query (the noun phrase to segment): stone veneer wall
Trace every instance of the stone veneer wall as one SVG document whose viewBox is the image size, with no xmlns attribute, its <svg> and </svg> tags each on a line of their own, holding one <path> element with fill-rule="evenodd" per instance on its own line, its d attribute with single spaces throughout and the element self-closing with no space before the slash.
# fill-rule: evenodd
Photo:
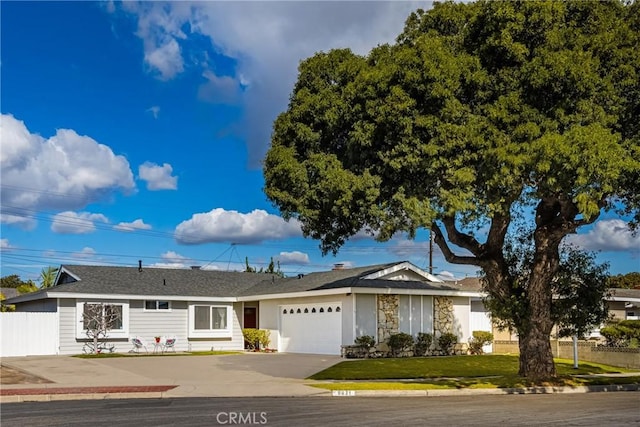
<svg viewBox="0 0 640 427">
<path fill-rule="evenodd" d="M 453 332 L 454 319 L 453 300 L 450 298 L 442 296 L 434 296 L 434 325 L 435 339 L 445 333 L 449 333 Z"/>
<path fill-rule="evenodd" d="M 377 296 L 378 320 L 377 330 L 378 334 L 378 342 L 381 343 L 386 342 L 391 335 L 398 333 L 399 327 L 399 295 L 379 294 Z"/>
</svg>

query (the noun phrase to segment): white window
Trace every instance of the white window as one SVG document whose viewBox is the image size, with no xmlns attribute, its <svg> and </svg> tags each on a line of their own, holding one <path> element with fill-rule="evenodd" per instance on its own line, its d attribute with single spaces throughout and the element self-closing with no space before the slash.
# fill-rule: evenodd
<svg viewBox="0 0 640 427">
<path fill-rule="evenodd" d="M 145 300 L 144 305 L 144 310 L 146 311 L 150 311 L 163 310 L 168 311 L 172 308 L 169 301 L 151 300 Z"/>
<path fill-rule="evenodd" d="M 189 306 L 189 337 L 205 337 L 209 338 L 232 337 L 232 316 L 233 310 L 231 305 L 193 304 Z"/>
<path fill-rule="evenodd" d="M 90 330 L 106 330 L 106 338 L 128 338 L 129 314 L 129 303 L 118 301 L 86 301 L 76 300 L 76 307 L 77 322 L 76 333 L 76 338 L 80 339 L 84 339 L 88 338 L 87 332 Z"/>
</svg>

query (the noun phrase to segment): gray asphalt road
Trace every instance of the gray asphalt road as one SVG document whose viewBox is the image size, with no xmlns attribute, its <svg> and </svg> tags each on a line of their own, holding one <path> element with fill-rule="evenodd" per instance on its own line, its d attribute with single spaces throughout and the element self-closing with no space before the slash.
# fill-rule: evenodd
<svg viewBox="0 0 640 427">
<path fill-rule="evenodd" d="M 605 426 L 640 426 L 640 392 L 618 392 L 585 394 L 483 396 L 390 398 L 318 397 L 282 398 L 204 398 L 102 400 L 3 404 L 1 410 L 2 424 L 14 426 L 86 426 L 90 425 L 133 426 L 206 426 L 229 425 L 308 426 L 423 426 Z"/>
</svg>

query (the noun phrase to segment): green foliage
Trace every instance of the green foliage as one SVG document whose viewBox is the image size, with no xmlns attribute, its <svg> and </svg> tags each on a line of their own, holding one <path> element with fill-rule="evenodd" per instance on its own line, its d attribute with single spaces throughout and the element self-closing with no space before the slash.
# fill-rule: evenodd
<svg viewBox="0 0 640 427">
<path fill-rule="evenodd" d="M 625 320 L 612 323 L 607 326 L 600 329 L 600 334 L 605 337 L 607 346 L 618 347 L 630 347 L 637 346 L 637 344 L 640 339 L 640 320 Z"/>
<path fill-rule="evenodd" d="M 250 349 L 254 350 L 261 349 L 259 348 L 265 349 L 269 347 L 270 341 L 269 335 L 269 331 L 253 328 L 243 328 L 242 331 L 245 340 L 248 344 Z"/>
<path fill-rule="evenodd" d="M 6 299 L 5 295 L 1 292 L 0 293 L 0 312 L 11 312 L 15 311 L 15 306 L 13 305 L 6 305 L 4 302 L 5 298 Z"/>
<path fill-rule="evenodd" d="M 248 257 L 245 257 L 245 272 L 256 273 L 263 273 L 276 275 L 280 277 L 285 277 L 283 272 L 281 270 L 279 261 L 275 262 L 272 257 L 270 260 L 270 262 L 266 269 L 261 267 L 258 271 L 255 267 L 250 266 L 248 261 Z"/>
<path fill-rule="evenodd" d="M 632 273 L 622 274 L 617 275 L 609 277 L 609 287 L 614 288 L 636 289 L 640 289 L 640 272 L 630 272 Z"/>
<path fill-rule="evenodd" d="M 363 335 L 356 338 L 354 341 L 355 344 L 365 349 L 368 349 L 374 346 L 375 346 L 376 342 L 375 338 L 372 336 L 367 335 Z"/>
<path fill-rule="evenodd" d="M 24 292 L 17 291 L 20 293 L 26 293 L 35 291 L 38 288 L 32 280 L 24 281 L 19 276 L 14 274 L 15 275 L 4 276 L 0 278 L 0 287 L 15 288 L 24 290 Z"/>
<path fill-rule="evenodd" d="M 476 355 L 484 354 L 483 349 L 484 346 L 492 343 L 494 338 L 492 333 L 487 331 L 472 331 L 472 337 L 469 342 L 469 349 L 471 354 Z"/>
<path fill-rule="evenodd" d="M 577 335 L 584 336 L 607 320 L 608 308 L 605 300 L 608 290 L 608 263 L 596 264 L 596 254 L 583 251 L 565 244 L 561 249 L 559 265 L 555 274 L 549 279 L 552 296 L 550 319 L 557 326 L 558 335 L 562 337 Z M 506 241 L 504 250 L 505 262 L 509 269 L 509 275 L 512 279 L 512 287 L 497 290 L 485 285 L 489 295 L 484 302 L 498 326 L 522 331 L 528 329 L 531 308 L 529 282 L 535 249 L 531 232 L 521 228 L 514 232 Z"/>
<path fill-rule="evenodd" d="M 432 334 L 421 332 L 417 334 L 414 350 L 414 355 L 419 356 L 425 356 L 429 351 L 433 342 L 433 338 Z"/>
<path fill-rule="evenodd" d="M 54 282 L 59 268 L 50 266 L 43 269 L 40 274 L 40 288 L 48 288 L 54 285 Z"/>
<path fill-rule="evenodd" d="M 438 337 L 438 345 L 441 351 L 446 355 L 452 355 L 454 351 L 455 346 L 458 342 L 458 335 L 451 333 L 444 333 Z"/>
<path fill-rule="evenodd" d="M 578 295 L 557 271 L 560 263 L 559 247 L 565 236 L 597 220 L 604 210 L 624 215 L 634 228 L 640 221 L 640 83 L 640 30 L 638 1 L 482 2 L 472 3 L 436 2 L 431 10 L 412 13 L 395 44 L 378 46 L 362 57 L 346 49 L 318 53 L 300 63 L 298 77 L 287 109 L 275 120 L 270 149 L 264 163 L 265 193 L 286 219 L 295 218 L 301 222 L 304 235 L 319 240 L 323 252 L 337 252 L 345 242 L 363 229 L 383 241 L 400 232 L 412 238 L 420 228 L 430 229 L 447 262 L 481 266 L 487 277 L 487 290 L 503 307 L 504 318 L 516 325 L 520 337 L 549 337 L 554 321 L 578 325 L 592 321 L 575 311 L 566 319 L 550 305 L 556 279 L 570 295 Z M 522 273 L 513 276 L 505 259 L 506 233 L 518 219 L 529 223 L 535 237 L 533 254 Z M 532 345 L 523 357 L 523 374 L 547 375 L 543 368 L 553 363 L 550 347 L 534 354 Z M 466 255 L 457 255 L 455 245 Z"/>
<path fill-rule="evenodd" d="M 409 350 L 413 347 L 414 343 L 414 339 L 410 334 L 404 333 L 398 333 L 396 334 L 392 334 L 388 339 L 388 345 L 391 351 L 392 356 L 396 357 L 400 355 L 404 352 Z"/>
<path fill-rule="evenodd" d="M 29 281 L 24 284 L 19 286 L 16 288 L 18 293 L 21 294 L 25 294 L 35 292 L 39 290 L 39 289 L 36 285 L 36 284 L 31 281 Z"/>
</svg>

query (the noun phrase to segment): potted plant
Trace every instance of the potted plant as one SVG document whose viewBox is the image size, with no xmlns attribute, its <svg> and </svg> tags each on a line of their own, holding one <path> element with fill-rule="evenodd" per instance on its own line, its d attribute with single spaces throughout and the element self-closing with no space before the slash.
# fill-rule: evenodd
<svg viewBox="0 0 640 427">
<path fill-rule="evenodd" d="M 160 343 L 161 337 L 159 336 L 155 336 L 155 341 L 156 343 Z"/>
</svg>

